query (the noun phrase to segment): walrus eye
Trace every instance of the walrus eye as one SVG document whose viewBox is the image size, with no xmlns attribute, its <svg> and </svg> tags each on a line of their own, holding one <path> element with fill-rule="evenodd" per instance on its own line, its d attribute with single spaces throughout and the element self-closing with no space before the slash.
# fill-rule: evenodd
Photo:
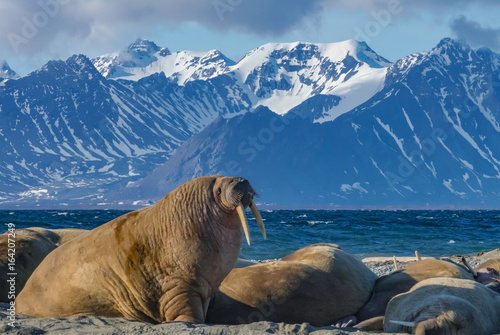
<svg viewBox="0 0 500 335">
<path fill-rule="evenodd" d="M 221 188 L 219 187 L 217 187 L 216 191 L 216 195 L 219 196 L 221 195 Z"/>
</svg>

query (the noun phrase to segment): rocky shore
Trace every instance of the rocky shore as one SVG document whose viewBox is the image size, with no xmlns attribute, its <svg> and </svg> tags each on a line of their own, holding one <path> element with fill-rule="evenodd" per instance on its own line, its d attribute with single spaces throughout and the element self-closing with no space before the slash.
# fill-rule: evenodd
<svg viewBox="0 0 500 335">
<path fill-rule="evenodd" d="M 10 320 L 9 304 L 0 303 L 0 334 L 31 334 L 35 335 L 42 334 L 168 334 L 195 335 L 199 334 L 210 335 L 221 334 L 225 335 L 242 334 L 296 334 L 305 335 L 309 334 L 322 335 L 330 335 L 353 334 L 362 335 L 374 333 L 360 331 L 354 328 L 345 328 L 327 327 L 317 328 L 306 323 L 302 324 L 292 324 L 276 323 L 263 321 L 245 325 L 228 326 L 224 325 L 195 325 L 183 322 L 154 325 L 146 323 L 131 321 L 121 318 L 113 318 L 82 316 L 63 318 L 34 318 L 19 314 L 15 315 L 15 327 L 9 326 Z M 381 258 L 372 258 L 363 260 L 370 269 L 379 276 L 387 274 L 395 270 L 393 257 L 383 257 Z M 447 257 L 443 257 L 459 263 L 464 256 L 474 268 L 489 259 L 500 258 L 500 248 L 486 253 L 477 255 L 455 255 Z M 398 268 L 402 268 L 417 259 L 406 257 L 397 259 Z M 380 334 L 393 334 L 391 333 L 376 333 Z"/>
</svg>

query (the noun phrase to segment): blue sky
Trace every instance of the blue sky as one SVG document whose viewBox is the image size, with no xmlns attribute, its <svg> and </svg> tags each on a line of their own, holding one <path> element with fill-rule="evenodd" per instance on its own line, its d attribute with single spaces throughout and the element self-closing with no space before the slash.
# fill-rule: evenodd
<svg viewBox="0 0 500 335">
<path fill-rule="evenodd" d="M 500 1 L 489 0 L 297 0 L 89 0 L 0 0 L 0 59 L 6 59 L 13 69 L 21 74 L 25 74 L 41 66 L 50 59 L 65 59 L 73 54 L 82 53 L 92 57 L 124 48 L 138 37 L 147 38 L 173 51 L 184 50 L 207 51 L 211 49 L 217 49 L 236 61 L 253 48 L 269 42 L 336 42 L 353 38 L 366 41 L 376 52 L 392 61 L 413 53 L 432 49 L 443 37 L 451 37 L 465 40 L 473 47 L 487 46 L 500 53 L 500 23 L 497 16 L 500 11 Z"/>
</svg>

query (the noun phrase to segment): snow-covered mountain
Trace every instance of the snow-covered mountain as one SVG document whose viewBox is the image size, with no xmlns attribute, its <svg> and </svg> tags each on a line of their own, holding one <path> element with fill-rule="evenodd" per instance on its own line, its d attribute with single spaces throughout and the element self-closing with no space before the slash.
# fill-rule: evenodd
<svg viewBox="0 0 500 335">
<path fill-rule="evenodd" d="M 51 61 L 42 68 L 16 80 L 5 81 L 0 87 L 0 139 L 5 145 L 0 148 L 3 159 L 0 165 L 0 207 L 106 206 L 110 207 L 139 205 L 155 201 L 180 184 L 197 176 L 217 173 L 247 176 L 262 195 L 261 202 L 281 206 L 333 207 L 338 206 L 431 206 L 497 207 L 500 199 L 500 91 L 500 57 L 487 49 L 474 50 L 459 42 L 445 38 L 434 50 L 408 56 L 392 64 L 377 54 L 364 43 L 354 41 L 326 44 L 302 43 L 283 43 L 267 44 L 250 52 L 236 64 L 218 52 L 172 52 L 147 40 L 138 40 L 125 50 L 90 60 L 81 54 L 64 61 Z"/>
<path fill-rule="evenodd" d="M 0 88 L 0 135 L 3 144 L 0 148 L 2 159 L 0 166 L 0 201 L 9 204 L 53 203 L 76 204 L 88 202 L 96 204 L 110 187 L 123 187 L 130 181 L 144 176 L 166 160 L 177 147 L 192 135 L 200 131 L 217 117 L 227 112 L 228 108 L 211 85 L 201 82 L 194 82 L 180 87 L 162 74 L 155 74 L 138 81 L 118 81 L 105 79 L 84 55 L 76 55 L 65 61 L 50 61 L 40 69 L 21 78 L 5 82 Z M 237 110 L 238 105 L 233 105 L 230 110 Z"/>
<path fill-rule="evenodd" d="M 267 44 L 250 52 L 239 62 L 231 68 L 234 73 L 253 93 L 254 108 L 261 105 L 266 106 L 276 113 L 284 114 L 293 108 L 301 109 L 301 104 L 311 104 L 308 100 L 314 97 L 315 103 L 325 107 L 315 118 L 318 122 L 331 121 L 340 115 L 352 109 L 367 100 L 383 87 L 385 75 L 390 62 L 378 55 L 365 44 L 353 40 L 349 40 L 344 42 L 323 44 L 303 43 L 275 43 Z M 338 103 L 330 107 L 325 106 L 322 100 L 317 101 L 319 96 L 331 101 L 333 96 L 337 98 Z"/>
<path fill-rule="evenodd" d="M 19 76 L 15 71 L 11 69 L 7 62 L 4 60 L 0 60 L 0 79 L 15 79 L 19 77 Z"/>
<path fill-rule="evenodd" d="M 378 207 L 437 207 L 498 208 L 500 203 L 500 57 L 486 49 L 474 51 L 466 45 L 446 38 L 431 51 L 405 57 L 387 69 L 384 87 L 365 103 L 331 122 L 317 123 L 311 122 L 311 106 L 304 105 L 281 117 L 265 108 L 229 120 L 219 119 L 184 143 L 168 161 L 149 176 L 135 183 L 131 192 L 142 198 L 153 198 L 181 183 L 197 176 L 216 173 L 241 175 L 251 180 L 262 197 L 260 201 L 274 206 L 343 207 L 373 206 Z"/>
<path fill-rule="evenodd" d="M 190 81 L 197 80 L 205 80 L 227 72 L 228 67 L 235 63 L 216 50 L 212 50 L 208 52 L 200 52 L 188 51 L 172 52 L 167 48 L 160 48 L 154 42 L 142 39 L 138 39 L 132 44 L 127 49 L 98 57 L 92 60 L 93 63 L 100 73 L 107 78 L 132 80 L 136 81 L 154 74 L 164 73 L 168 77 L 178 84 L 183 85 Z"/>
<path fill-rule="evenodd" d="M 185 85 L 188 81 L 216 78 L 225 78 L 233 83 L 226 86 L 239 94 L 243 92 L 249 103 L 248 109 L 252 110 L 263 104 L 278 114 L 284 114 L 304 103 L 318 105 L 316 116 L 318 122 L 330 121 L 367 100 L 382 88 L 387 70 L 391 63 L 371 50 L 366 43 L 352 40 L 336 43 L 270 43 L 250 51 L 236 64 L 214 49 L 206 53 L 182 51 L 172 53 L 168 49 L 159 47 L 151 41 L 139 39 L 125 50 L 93 59 L 93 63 L 104 77 L 118 79 L 137 80 L 153 74 L 163 73 L 179 85 Z M 325 102 L 336 101 L 333 105 Z"/>
</svg>

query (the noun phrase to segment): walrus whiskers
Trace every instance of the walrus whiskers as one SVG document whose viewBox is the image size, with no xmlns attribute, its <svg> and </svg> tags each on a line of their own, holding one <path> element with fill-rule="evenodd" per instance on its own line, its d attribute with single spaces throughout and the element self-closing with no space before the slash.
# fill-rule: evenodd
<svg viewBox="0 0 500 335">
<path fill-rule="evenodd" d="M 255 217 L 256 220 L 259 226 L 262 233 L 264 239 L 266 239 L 266 232 L 264 224 L 260 213 L 258 209 L 253 201 L 251 201 L 250 204 L 250 208 Z"/>
</svg>

